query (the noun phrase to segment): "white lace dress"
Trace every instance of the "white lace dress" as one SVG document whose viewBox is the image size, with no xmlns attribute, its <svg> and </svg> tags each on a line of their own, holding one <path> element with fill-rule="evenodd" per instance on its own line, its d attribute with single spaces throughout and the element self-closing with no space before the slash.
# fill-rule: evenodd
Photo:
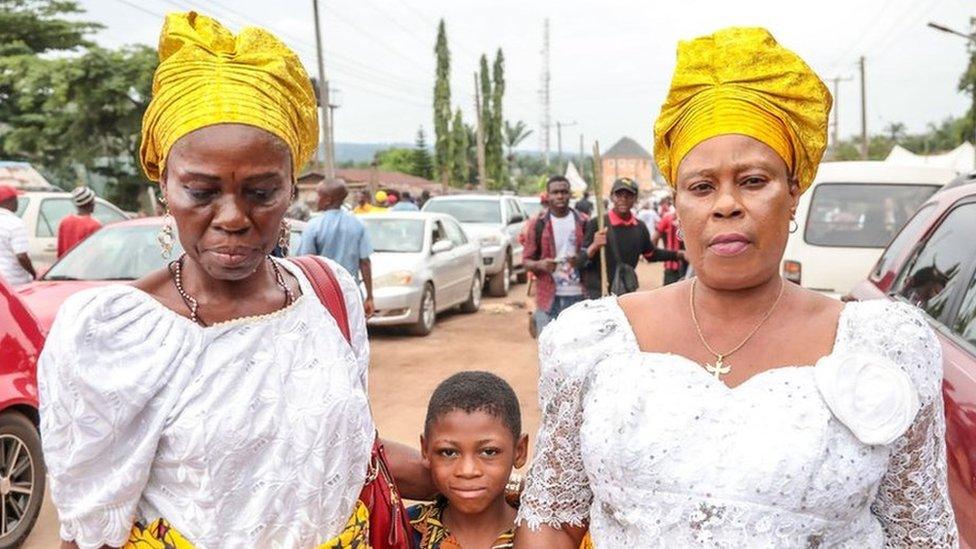
<svg viewBox="0 0 976 549">
<path fill-rule="evenodd" d="M 956 547 L 956 526 L 947 492 L 941 353 L 938 341 L 919 313 L 907 305 L 879 301 L 847 304 L 841 316 L 833 352 L 813 366 L 784 367 L 764 372 L 731 390 L 694 362 L 679 355 L 641 352 L 629 323 L 614 297 L 580 304 L 568 310 L 542 334 L 540 345 L 542 423 L 518 518 L 530 527 L 587 524 L 597 549 L 649 547 Z"/>
<path fill-rule="evenodd" d="M 236 320 L 204 328 L 167 309 L 147 294 L 128 286 L 112 286 L 80 292 L 62 306 L 41 357 L 38 371 L 42 438 L 52 498 L 60 516 L 62 539 L 75 540 L 82 549 L 124 545 L 134 520 L 151 521 L 163 517 L 199 548 L 312 547 L 338 534 L 346 524 L 365 479 L 375 429 L 367 402 L 368 341 L 359 290 L 349 274 L 332 262 L 346 299 L 354 345 L 350 346 L 302 273 L 288 261 L 279 263 L 299 279 L 303 295 L 290 307 L 266 316 Z"/>
</svg>

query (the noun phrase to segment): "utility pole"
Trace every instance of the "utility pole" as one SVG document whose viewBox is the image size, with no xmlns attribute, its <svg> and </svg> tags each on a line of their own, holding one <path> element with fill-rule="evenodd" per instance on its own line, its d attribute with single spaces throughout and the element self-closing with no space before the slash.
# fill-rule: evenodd
<svg viewBox="0 0 976 549">
<path fill-rule="evenodd" d="M 861 56 L 859 61 L 861 96 L 861 136 L 862 140 L 861 147 L 861 155 L 863 160 L 868 160 L 869 156 L 869 146 L 867 133 L 866 98 L 865 73 L 865 57 Z"/>
<path fill-rule="evenodd" d="M 585 181 L 586 177 L 585 166 L 584 143 L 584 135 L 581 133 L 579 136 L 579 155 L 578 159 L 580 175 Z"/>
<path fill-rule="evenodd" d="M 560 162 L 562 159 L 563 154 L 561 132 L 563 127 L 570 127 L 578 125 L 576 121 L 566 123 L 559 121 L 556 122 L 557 132 L 557 148 L 558 154 L 557 158 Z"/>
<path fill-rule="evenodd" d="M 331 181 L 334 177 L 334 145 L 331 141 L 332 131 L 329 86 L 325 73 L 318 0 L 312 0 L 315 27 L 320 99 L 320 143 L 324 150 L 322 157 L 324 173 L 326 180 Z M 303 168 L 295 166 L 296 170 Z"/>
<path fill-rule="evenodd" d="M 970 17 L 970 24 L 971 34 L 967 34 L 930 21 L 928 26 L 939 31 L 963 37 L 969 41 L 968 47 L 970 54 L 970 67 L 976 66 L 976 17 Z M 976 80 L 970 84 L 972 100 L 971 109 L 971 115 L 973 126 L 973 144 L 976 148 Z"/>
<path fill-rule="evenodd" d="M 833 146 L 836 148 L 840 141 L 839 122 L 839 83 L 849 81 L 853 79 L 853 78 L 849 76 L 847 77 L 836 77 L 829 79 L 833 85 L 833 112 L 834 118 L 832 126 L 832 138 Z"/>
<path fill-rule="evenodd" d="M 479 76 L 478 72 L 474 72 L 475 101 L 475 109 L 477 117 L 476 142 L 477 159 L 478 179 L 479 189 L 484 190 L 486 186 L 485 146 L 484 125 L 481 106 L 482 100 L 480 95 Z"/>
<path fill-rule="evenodd" d="M 551 126 L 550 105 L 550 83 L 551 77 L 550 73 L 549 40 L 549 19 L 544 19 L 544 31 L 542 55 L 542 64 L 541 87 L 539 92 L 541 104 L 541 111 L 542 115 L 540 136 L 544 153 L 546 167 L 550 166 L 550 130 Z"/>
</svg>

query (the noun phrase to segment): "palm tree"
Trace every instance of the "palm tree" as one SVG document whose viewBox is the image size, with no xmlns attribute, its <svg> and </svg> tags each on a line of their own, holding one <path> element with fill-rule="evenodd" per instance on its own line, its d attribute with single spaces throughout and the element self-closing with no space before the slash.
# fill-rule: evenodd
<svg viewBox="0 0 976 549">
<path fill-rule="evenodd" d="M 514 158 L 514 149 L 534 132 L 528 129 L 525 122 L 520 120 L 514 126 L 507 121 L 504 124 L 504 132 L 503 141 L 508 151 L 506 158 L 509 165 L 509 173 L 512 173 Z"/>
<path fill-rule="evenodd" d="M 898 122 L 893 122 L 886 126 L 885 130 L 889 135 L 891 141 L 895 143 L 899 142 L 901 138 L 905 137 L 906 133 L 906 125 L 902 123 Z"/>
</svg>

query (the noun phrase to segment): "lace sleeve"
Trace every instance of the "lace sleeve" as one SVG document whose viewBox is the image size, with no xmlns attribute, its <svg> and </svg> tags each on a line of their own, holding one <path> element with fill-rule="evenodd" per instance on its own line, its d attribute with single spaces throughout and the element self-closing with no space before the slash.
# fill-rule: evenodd
<svg viewBox="0 0 976 549">
<path fill-rule="evenodd" d="M 42 443 L 52 500 L 59 513 L 61 539 L 74 541 L 82 549 L 124 545 L 135 519 L 141 495 L 148 478 L 158 441 L 174 399 L 184 384 L 188 369 L 178 369 L 197 341 L 183 330 L 188 323 L 171 314 L 161 314 L 148 298 L 138 299 L 134 289 L 107 287 L 76 294 L 63 305 L 53 325 L 38 364 L 38 378 Z"/>
<path fill-rule="evenodd" d="M 528 473 L 517 522 L 526 524 L 533 530 L 544 524 L 556 528 L 565 525 L 581 526 L 588 521 L 592 497 L 580 447 L 580 426 L 583 420 L 583 404 L 589 371 L 602 357 L 619 350 L 626 331 L 619 329 L 620 320 L 612 316 L 610 300 L 615 298 L 583 302 L 563 312 L 558 319 L 546 328 L 540 338 L 540 369 L 539 398 L 542 415 L 534 460 Z"/>
<path fill-rule="evenodd" d="M 945 420 L 942 393 L 942 355 L 939 341 L 919 311 L 903 303 L 886 303 L 883 311 L 874 311 L 877 324 L 884 325 L 875 341 L 879 350 L 901 366 L 913 380 L 918 390 L 921 407 L 911 427 L 893 443 L 887 471 L 882 479 L 876 499 L 871 508 L 885 530 L 887 547 L 958 547 L 957 530 L 948 490 L 945 433 Z"/>
</svg>

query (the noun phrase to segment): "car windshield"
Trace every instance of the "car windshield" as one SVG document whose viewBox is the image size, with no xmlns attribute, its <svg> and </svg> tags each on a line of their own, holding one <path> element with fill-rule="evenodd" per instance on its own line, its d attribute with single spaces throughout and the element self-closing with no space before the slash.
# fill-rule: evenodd
<svg viewBox="0 0 976 549">
<path fill-rule="evenodd" d="M 522 201 L 521 204 L 526 213 L 528 217 L 532 217 L 542 210 L 542 205 L 540 201 Z"/>
<path fill-rule="evenodd" d="M 451 215 L 463 223 L 501 223 L 501 216 L 499 202 L 495 200 L 456 200 L 445 199 L 441 200 L 431 200 L 424 206 L 424 211 L 440 213 Z"/>
<path fill-rule="evenodd" d="M 839 247 L 884 248 L 912 216 L 919 206 L 938 190 L 938 185 L 903 185 L 830 183 L 818 185 L 814 190 L 804 235 L 807 243 L 820 246 Z"/>
<path fill-rule="evenodd" d="M 424 220 L 418 219 L 370 218 L 362 218 L 365 227 L 374 251 L 379 252 L 406 253 L 418 253 L 423 250 L 424 238 Z"/>
<path fill-rule="evenodd" d="M 162 257 L 157 240 L 159 225 L 143 225 L 141 226 L 107 227 L 96 232 L 79 244 L 57 262 L 44 276 L 44 280 L 135 280 L 154 270 L 166 267 L 168 260 Z M 177 240 L 171 257 L 179 257 L 183 252 Z"/>
</svg>

